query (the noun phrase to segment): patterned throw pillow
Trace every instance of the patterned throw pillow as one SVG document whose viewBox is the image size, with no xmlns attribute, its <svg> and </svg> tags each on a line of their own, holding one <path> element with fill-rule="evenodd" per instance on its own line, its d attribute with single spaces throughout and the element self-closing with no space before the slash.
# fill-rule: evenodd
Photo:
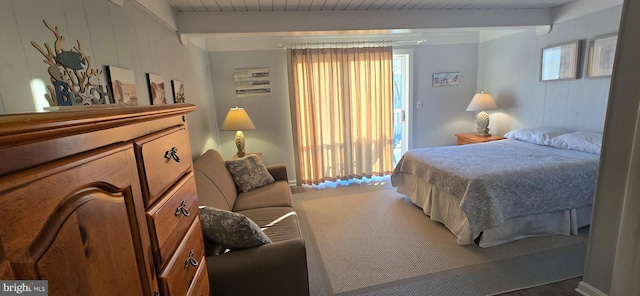
<svg viewBox="0 0 640 296">
<path fill-rule="evenodd" d="M 249 155 L 240 159 L 224 161 L 231 175 L 234 181 L 242 192 L 247 192 L 252 190 L 269 184 L 276 181 L 268 171 L 260 159 L 255 155 Z"/>
<path fill-rule="evenodd" d="M 271 243 L 272 242 L 260 228 L 256 223 L 244 215 L 211 207 L 204 206 L 200 208 L 200 218 L 202 223 L 203 233 L 203 237 L 230 249 L 242 249 L 249 248 Z"/>
</svg>

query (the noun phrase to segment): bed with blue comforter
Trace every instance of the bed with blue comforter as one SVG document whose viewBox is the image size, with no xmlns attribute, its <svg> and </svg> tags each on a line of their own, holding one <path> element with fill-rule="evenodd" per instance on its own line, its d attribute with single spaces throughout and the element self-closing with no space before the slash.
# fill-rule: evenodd
<svg viewBox="0 0 640 296">
<path fill-rule="evenodd" d="M 563 149 L 516 140 L 509 139 L 469 145 L 424 148 L 411 150 L 404 154 L 391 176 L 392 185 L 401 193 L 405 194 L 431 218 L 444 224 L 457 236 L 459 245 L 477 243 L 483 248 L 530 236 L 554 234 L 576 235 L 577 229 L 589 224 L 599 160 L 599 154 Z"/>
</svg>

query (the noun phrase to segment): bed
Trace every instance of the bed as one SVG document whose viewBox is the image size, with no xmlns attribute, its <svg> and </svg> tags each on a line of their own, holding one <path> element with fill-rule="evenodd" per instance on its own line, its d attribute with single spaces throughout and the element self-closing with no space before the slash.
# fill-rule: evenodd
<svg viewBox="0 0 640 296">
<path fill-rule="evenodd" d="M 576 145 L 550 145 L 553 135 L 545 138 L 519 140 L 515 138 L 478 144 L 414 149 L 405 153 L 394 170 L 390 180 L 399 193 L 406 195 L 433 220 L 443 223 L 457 238 L 457 243 L 463 245 L 476 243 L 481 247 L 489 247 L 526 237 L 555 234 L 577 235 L 579 228 L 589 225 L 599 160 L 599 150 L 572 149 Z"/>
</svg>

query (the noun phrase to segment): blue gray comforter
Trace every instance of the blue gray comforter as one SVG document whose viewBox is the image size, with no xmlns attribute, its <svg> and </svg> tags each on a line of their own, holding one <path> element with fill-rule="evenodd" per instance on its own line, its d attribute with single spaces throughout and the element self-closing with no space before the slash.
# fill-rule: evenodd
<svg viewBox="0 0 640 296">
<path fill-rule="evenodd" d="M 400 160 L 391 177 L 392 185 L 397 186 L 399 174 L 412 174 L 458 198 L 461 209 L 465 212 L 472 230 L 476 233 L 503 223 L 506 219 L 528 215 L 584 207 L 592 204 L 599 160 L 599 155 L 532 144 L 515 140 L 503 140 L 479 144 L 455 146 L 423 148 L 408 151 Z"/>
</svg>

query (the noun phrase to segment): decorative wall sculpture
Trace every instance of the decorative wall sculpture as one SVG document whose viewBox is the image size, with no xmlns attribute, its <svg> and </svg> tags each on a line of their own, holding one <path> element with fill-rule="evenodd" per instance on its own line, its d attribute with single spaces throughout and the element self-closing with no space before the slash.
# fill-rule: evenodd
<svg viewBox="0 0 640 296">
<path fill-rule="evenodd" d="M 56 37 L 53 48 L 48 43 L 44 43 L 44 50 L 40 45 L 33 41 L 31 43 L 45 58 L 44 63 L 49 65 L 48 71 L 52 85 L 47 85 L 48 93 L 44 95 L 51 106 L 91 105 L 98 104 L 109 104 L 113 102 L 113 97 L 110 91 L 104 84 L 102 70 L 92 69 L 91 57 L 86 55 L 79 40 L 76 41 L 78 45 L 69 50 L 65 50 L 62 44 L 66 39 L 61 35 L 58 27 L 52 27 L 45 19 L 43 21 L 45 25 Z"/>
</svg>

